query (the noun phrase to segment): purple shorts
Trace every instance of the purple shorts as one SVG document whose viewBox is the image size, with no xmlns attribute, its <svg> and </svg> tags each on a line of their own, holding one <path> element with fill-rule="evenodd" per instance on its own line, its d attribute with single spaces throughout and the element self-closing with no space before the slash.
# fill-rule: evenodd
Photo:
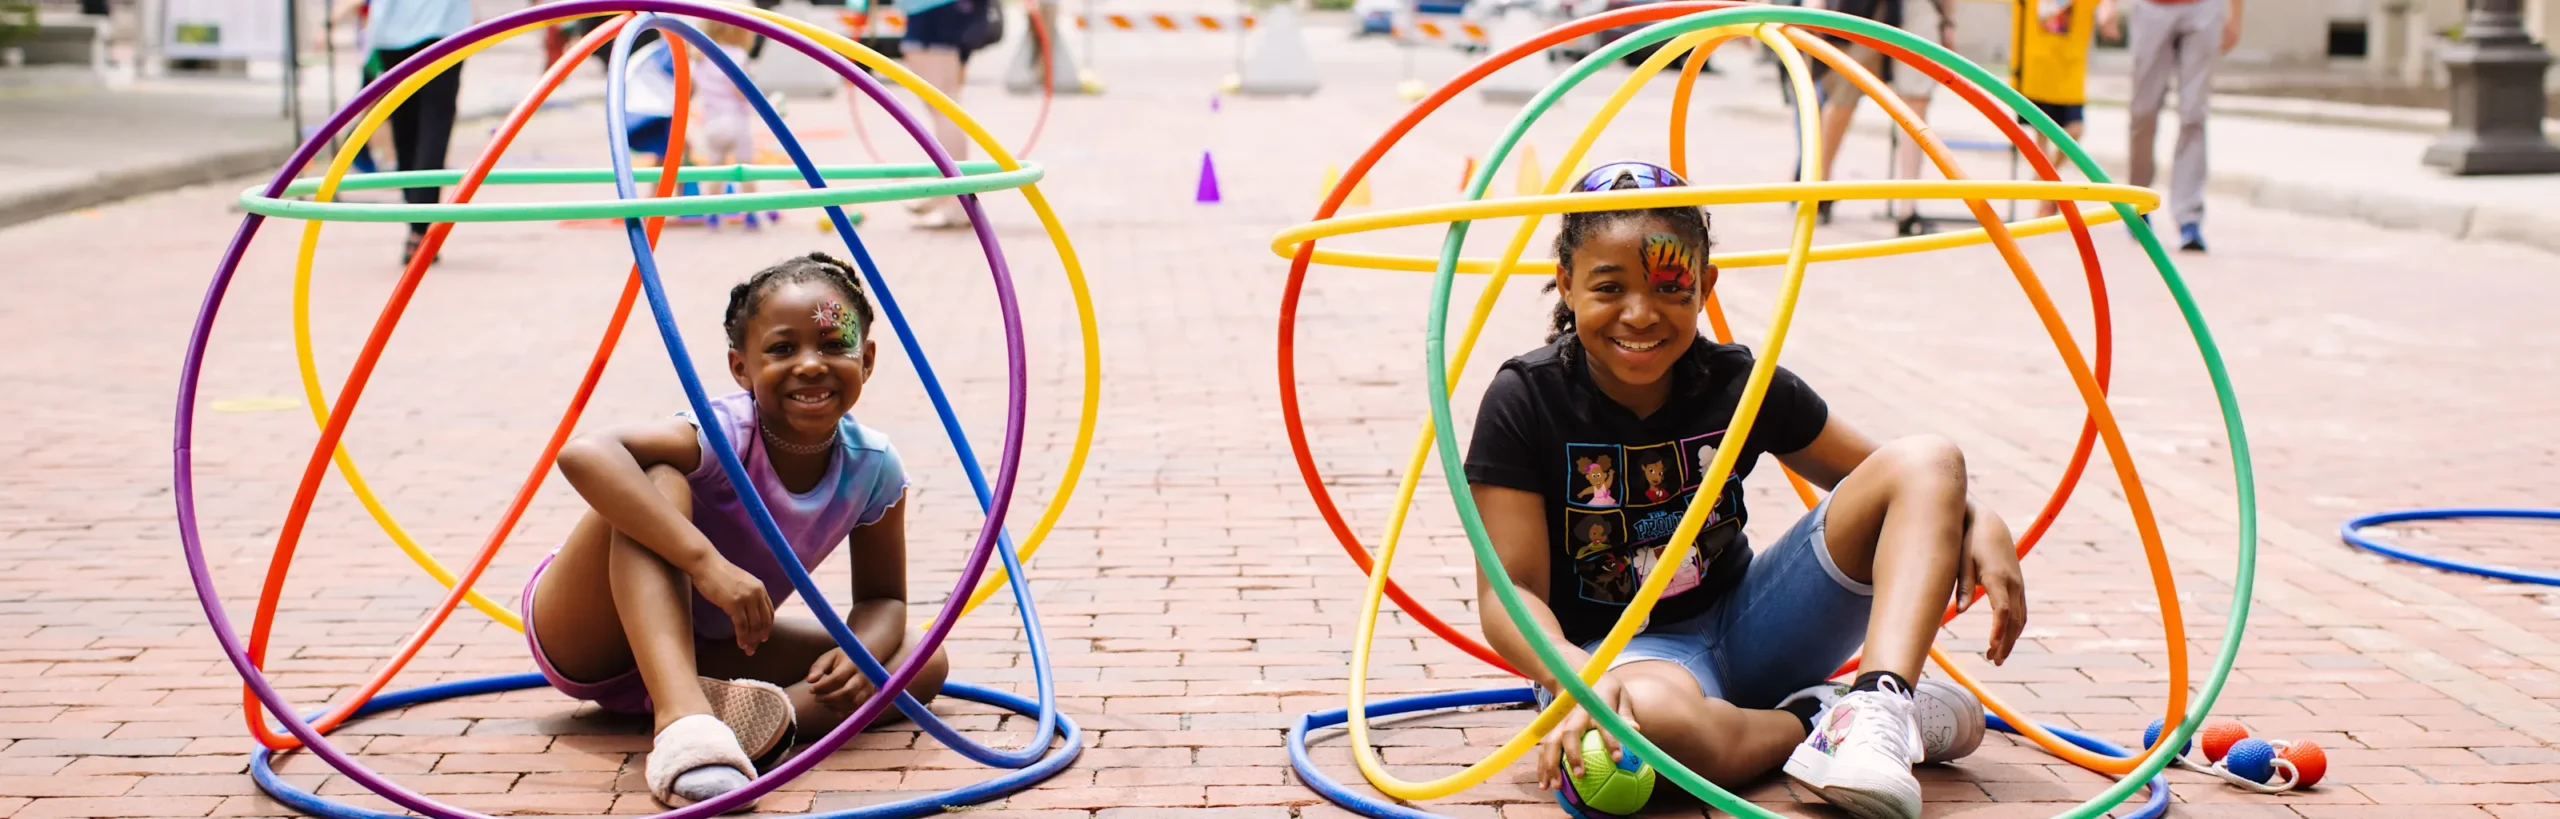
<svg viewBox="0 0 2560 819">
<path fill-rule="evenodd" d="M 593 702 L 605 711 L 621 714 L 643 715 L 653 713 L 652 702 L 641 676 L 636 668 L 597 682 L 581 682 L 567 678 L 550 663 L 542 647 L 534 625 L 534 591 L 543 573 L 556 557 L 556 552 L 545 558 L 534 570 L 523 591 L 519 610 L 532 656 L 541 674 L 554 689 L 573 698 Z"/>
</svg>

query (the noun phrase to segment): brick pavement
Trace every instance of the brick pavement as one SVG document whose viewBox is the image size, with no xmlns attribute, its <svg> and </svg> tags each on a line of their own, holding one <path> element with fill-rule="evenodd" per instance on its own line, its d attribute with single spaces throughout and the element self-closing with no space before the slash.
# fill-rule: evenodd
<svg viewBox="0 0 2560 819">
<path fill-rule="evenodd" d="M 1204 104 L 1225 53 L 1203 41 L 1133 43 L 1106 56 L 1109 96 L 1060 102 L 1040 154 L 1096 289 L 1109 379 L 1095 457 L 1072 508 L 1033 571 L 1067 709 L 1086 725 L 1090 748 L 1072 769 L 990 814 L 1056 816 L 1342 816 L 1295 782 L 1279 744 L 1295 713 L 1338 706 L 1359 580 L 1305 500 L 1276 423 L 1270 340 L 1283 264 L 1264 249 L 1271 232 L 1311 211 L 1322 167 L 1345 162 L 1396 113 L 1392 53 L 1316 37 L 1331 87 L 1317 99 Z M 2542 592 L 2380 562 L 2334 543 L 2335 522 L 2366 510 L 2428 504 L 2547 504 L 2560 462 L 2546 424 L 2560 345 L 2541 320 L 2558 289 L 2551 255 L 2216 203 L 2216 254 L 2180 259 L 2230 358 L 2256 443 L 2265 538 L 2250 641 L 2218 709 L 2270 734 L 2319 740 L 2334 760 L 2324 788 L 2265 798 L 2178 773 L 2179 816 L 2533 816 L 2560 812 L 2560 629 Z M 0 315 L 12 423 L 0 432 L 0 632 L 0 817 L 286 815 L 248 782 L 237 684 L 200 622 L 176 555 L 164 445 L 173 369 L 204 279 L 232 225 L 223 205 L 242 183 L 185 190 L 0 231 L 0 258 L 18 259 Z M 623 273 L 614 232 L 526 224 L 465 227 L 413 305 L 347 440 L 377 488 L 416 534 L 451 561 L 474 549 L 567 395 Z M 1981 493 L 2023 521 L 2059 469 L 2077 425 L 2077 402 L 1995 257 L 1969 250 L 1818 268 L 1785 359 L 1858 424 L 1885 435 L 1938 431 L 1963 443 Z M 2012 664 L 1971 670 L 2042 718 L 2128 743 L 2164 702 L 2159 626 L 2132 535 L 2101 466 L 2028 569 L 2036 616 Z M 342 745 L 413 788 L 497 813 L 650 813 L 637 777 L 642 728 L 538 690 L 420 706 L 346 727 Z M 2102 238 L 2118 306 L 2117 401 L 2178 563 L 2195 668 L 2210 663 L 2231 578 L 2233 489 L 2210 394 L 2167 301 L 2122 238 Z M 1357 529 L 1375 531 L 1418 413 L 1421 276 L 1329 270 L 1311 280 L 1299 359 L 1317 452 Z M 313 707 L 357 684 L 437 597 L 332 479 L 322 493 L 277 631 L 274 670 L 288 697 Z M 217 577 L 242 617 L 313 432 L 295 408 L 201 413 L 199 503 Z M 881 207 L 869 236 L 977 436 L 997 434 L 1002 360 L 981 265 L 965 236 L 912 234 Z M 1077 381 L 1065 289 L 1018 199 L 993 206 L 1021 282 L 1034 350 L 1024 506 L 1045 498 L 1064 459 Z M 899 438 L 916 482 L 918 548 L 917 596 L 937 603 L 978 520 L 906 364 L 893 348 L 861 414 Z M 286 326 L 290 233 L 272 224 L 225 306 L 204 388 L 206 403 L 297 395 Z M 982 779 L 985 770 L 898 727 L 873 733 L 766 801 L 774 812 L 840 808 Z M 1973 759 L 1929 774 L 1930 816 L 2045 816 L 2100 789 L 2100 778 L 1998 737 Z M 721 289 L 765 261 L 819 246 L 806 214 L 760 235 L 671 231 L 662 257 L 697 358 L 714 362 Z M 393 277 L 397 227 L 336 225 L 323 234 L 315 302 L 323 372 L 341 373 Z M 1379 207 L 1440 201 L 1507 112 L 1461 101 L 1380 168 Z M 1471 630 L 1471 578 L 1442 493 L 1427 484 L 1399 576 L 1414 594 Z M 1402 720 L 1379 739 L 1407 777 L 1443 773 L 1482 755 L 1528 717 L 1513 710 Z M 1388 618 L 1373 687 L 1385 696 L 1503 682 L 1401 617 Z M 525 670 L 520 637 L 464 611 L 402 677 L 403 685 Z M 682 403 L 645 324 L 606 375 L 588 424 L 654 416 Z M 1702 119 L 1701 178 L 1777 179 L 1791 158 L 1782 126 Z M 952 643 L 959 678 L 1028 690 L 1019 631 L 999 605 L 962 623 Z M 508 592 L 575 516 L 575 498 L 554 478 L 483 585 Z M 2536 566 L 2548 528 L 2426 526 L 2429 546 Z M 602 164 L 593 107 L 546 114 L 520 148 L 558 164 Z M 1434 808 L 1462 816 L 1553 816 L 1522 767 Z M 1462 389 L 1471 395 L 1501 355 L 1533 344 L 1545 305 L 1522 281 Z M 1738 249 L 1782 241 L 1781 207 L 1720 208 L 1719 241 Z M 824 159 L 858 162 L 839 102 L 793 101 Z M 1641 97 L 1603 152 L 1659 156 L 1660 91 Z M 1775 277 L 1736 270 L 1724 291 L 1745 330 L 1764 325 Z M 970 100 L 1000 134 L 1022 134 L 1032 106 L 993 93 L 996 72 L 982 72 Z M 2084 304 L 2062 243 L 2029 243 L 2067 313 Z M 285 775 L 335 797 L 383 805 L 307 757 L 288 758 Z M 1190 174 L 1203 147 L 1217 150 L 1228 203 L 1193 206 Z M 1357 781 L 1338 731 L 1323 734 L 1315 755 L 1336 777 Z M 1850 204 L 1825 241 L 1889 234 Z M 954 704 L 962 727 L 1002 735 L 1023 721 Z M 1535 132 L 1551 163 L 1587 102 Z M 1420 251 L 1437 234 L 1407 231 L 1344 244 Z M 1746 795 L 1789 812 L 1829 815 L 1766 783 Z M 1761 482 L 1761 527 L 1785 525 L 1783 490 Z M 1979 648 L 1980 624 L 1961 620 L 1945 637 L 1958 650 Z M 590 189 L 491 191 L 508 199 L 602 195 Z"/>
</svg>

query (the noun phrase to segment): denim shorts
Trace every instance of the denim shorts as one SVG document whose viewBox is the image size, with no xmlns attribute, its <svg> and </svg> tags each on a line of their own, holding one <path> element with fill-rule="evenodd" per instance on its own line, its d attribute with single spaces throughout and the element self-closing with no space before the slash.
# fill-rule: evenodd
<svg viewBox="0 0 2560 819">
<path fill-rule="evenodd" d="M 1873 593 L 1872 585 L 1853 582 L 1832 561 L 1824 535 L 1828 498 L 1793 525 L 1780 539 L 1754 556 L 1743 579 L 1726 597 L 1703 612 L 1682 621 L 1649 623 L 1610 664 L 1612 670 L 1636 661 L 1669 661 L 1685 667 L 1705 695 L 1748 709 L 1769 709 L 1794 692 L 1827 680 L 1864 642 Z M 1541 707 L 1553 699 L 1543 688 L 1537 692 Z M 1587 651 L 1597 649 L 1600 639 L 1582 646 Z"/>
</svg>

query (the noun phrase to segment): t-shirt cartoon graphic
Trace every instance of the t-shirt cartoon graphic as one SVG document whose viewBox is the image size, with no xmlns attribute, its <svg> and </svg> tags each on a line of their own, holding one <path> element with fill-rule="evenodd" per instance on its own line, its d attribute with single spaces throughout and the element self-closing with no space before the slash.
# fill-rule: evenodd
<svg viewBox="0 0 2560 819">
<path fill-rule="evenodd" d="M 1633 465 L 1641 488 L 1632 487 L 1624 505 L 1604 503 L 1616 487 L 1587 488 L 1565 506 L 1580 545 L 1575 551 L 1581 596 L 1593 603 L 1622 606 L 1633 599 L 1633 591 L 1660 570 L 1674 572 L 1664 591 L 1665 598 L 1686 594 L 1699 586 L 1708 562 L 1735 541 L 1740 528 L 1737 508 L 1741 498 L 1740 475 L 1728 476 L 1721 494 L 1731 496 L 1712 511 L 1693 548 L 1675 565 L 1663 565 L 1663 557 L 1680 520 L 1698 493 L 1707 461 L 1690 462 L 1686 456 L 1702 451 L 1712 459 L 1713 444 L 1672 440 L 1643 444 L 1566 442 L 1575 469 L 1585 483 L 1598 475 L 1616 479 L 1615 470 L 1595 473 L 1592 467 L 1613 462 Z M 1721 430 L 1704 437 L 1721 438 Z"/>
<path fill-rule="evenodd" d="M 1730 474 L 1713 487 L 1701 485 L 1723 442 L 1752 360 L 1747 348 L 1697 339 L 1673 370 L 1672 395 L 1662 408 L 1642 419 L 1600 393 L 1571 336 L 1506 362 L 1484 398 L 1464 467 L 1473 482 L 1537 492 L 1548 501 L 1551 553 L 1548 599 L 1569 639 L 1584 643 L 1604 633 L 1647 580 L 1670 573 L 1653 617 L 1664 623 L 1701 613 L 1739 581 L 1749 563 L 1743 483 L 1762 452 L 1794 452 L 1809 444 L 1827 420 L 1827 406 L 1798 377 L 1780 367 L 1762 406 L 1760 418 Z M 1692 548 L 1676 562 L 1665 559 L 1678 524 L 1703 491 L 1713 504 Z"/>
<path fill-rule="evenodd" d="M 1615 506 L 1616 502 L 1612 494 L 1612 489 L 1616 476 L 1611 466 L 1611 457 L 1603 455 L 1596 460 L 1586 458 L 1576 462 L 1575 469 L 1586 485 L 1576 494 L 1584 505 L 1601 508 Z"/>
</svg>

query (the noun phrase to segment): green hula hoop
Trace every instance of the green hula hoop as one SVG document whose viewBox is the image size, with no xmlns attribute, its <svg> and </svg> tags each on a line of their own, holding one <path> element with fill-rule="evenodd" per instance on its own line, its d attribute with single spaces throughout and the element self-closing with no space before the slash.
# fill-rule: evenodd
<svg viewBox="0 0 2560 819">
<path fill-rule="evenodd" d="M 328 202 L 262 196 L 258 187 L 245 190 L 237 199 L 243 211 L 286 219 L 334 222 L 505 222 L 688 216 L 821 207 L 995 192 L 1023 187 L 1042 180 L 1045 167 L 1026 161 L 1020 169 L 1002 172 L 992 161 L 961 163 L 962 176 L 944 178 L 930 163 L 820 167 L 821 177 L 833 180 L 912 179 L 884 185 L 638 199 L 612 199 L 543 203 L 408 204 Z M 693 181 L 732 182 L 804 179 L 795 167 L 774 165 L 730 165 L 681 168 L 678 178 Z M 487 184 L 561 184 L 614 182 L 612 169 L 502 169 L 489 174 Z M 364 174 L 347 177 L 339 190 L 442 186 L 459 183 L 461 169 Z M 317 192 L 319 179 L 304 179 L 288 187 L 284 196 L 308 196 Z M 637 181 L 655 181 L 660 169 L 637 169 Z"/>
<path fill-rule="evenodd" d="M 2225 363 L 2190 291 L 2155 236 L 2128 205 L 2114 205 L 2151 261 L 2188 325 L 2213 386 L 2231 445 L 2239 520 L 2237 563 L 2228 625 L 2211 675 L 2174 735 L 2147 753 L 2136 770 L 2058 819 L 2094 819 L 2130 797 L 2173 760 L 2167 750 L 2183 746 L 2202 723 L 2229 677 L 2244 635 L 2254 581 L 2257 535 L 2256 492 L 2246 433 Z M 2048 116 L 1991 73 L 1938 44 L 1873 21 L 1832 12 L 1771 6 L 1714 10 L 1656 23 L 1590 54 L 1533 98 L 1495 143 L 1465 192 L 1469 200 L 1483 199 L 1497 171 L 1533 123 L 1576 85 L 1637 49 L 1713 26 L 1760 23 L 1796 24 L 1845 31 L 1889 42 L 1947 67 L 2001 100 L 2054 142 L 2092 182 L 2108 182 L 2105 172 Z M 1426 337 L 1426 386 L 1441 469 L 1479 569 L 1500 566 L 1464 473 L 1450 404 L 1445 341 L 1452 289 L 1469 221 L 1452 222 L 1436 271 Z M 1721 810 L 1752 819 L 1778 819 L 1776 814 L 1740 799 L 1676 761 L 1610 709 L 1588 709 L 1595 722 L 1667 778 Z M 1528 614 L 1528 603 L 1504 574 L 1495 571 L 1491 585 L 1505 613 L 1522 632 L 1542 665 L 1556 675 L 1565 693 L 1584 703 L 1598 698 Z"/>
</svg>

